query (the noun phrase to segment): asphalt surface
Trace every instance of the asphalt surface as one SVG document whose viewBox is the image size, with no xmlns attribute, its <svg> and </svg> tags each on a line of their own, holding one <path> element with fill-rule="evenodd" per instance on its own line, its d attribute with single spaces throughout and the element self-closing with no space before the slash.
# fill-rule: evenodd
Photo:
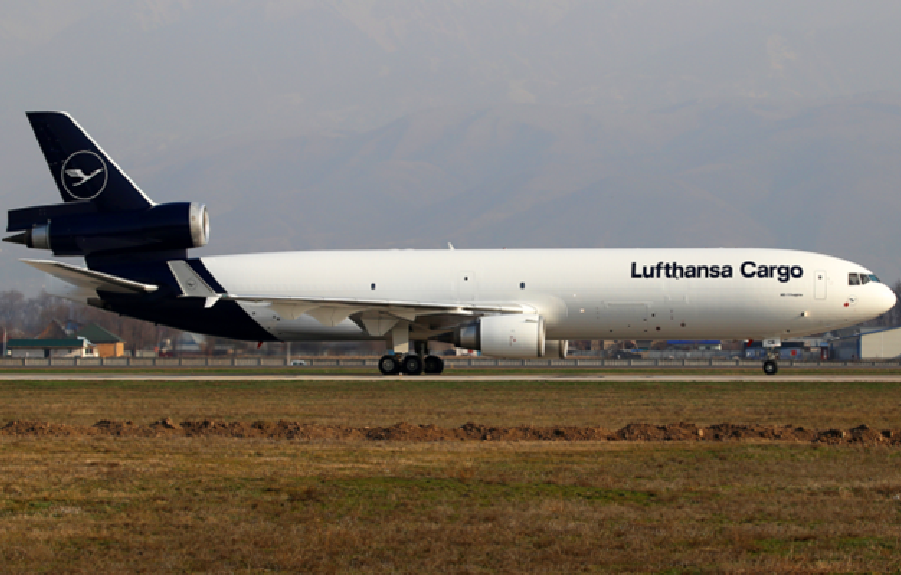
<svg viewBox="0 0 901 575">
<path fill-rule="evenodd" d="M 26 373 L 0 374 L 0 381 L 233 381 L 406 381 L 458 381 L 481 382 L 516 381 L 528 382 L 534 381 L 586 382 L 595 381 L 705 382 L 875 382 L 901 382 L 901 375 L 785 375 L 767 376 L 763 374 L 755 375 L 685 375 L 671 374 L 665 375 L 643 374 L 587 374 L 583 376 L 570 374 L 500 375 L 473 375 L 448 373 L 437 376 L 431 375 L 408 376 L 354 375 L 277 374 L 271 375 L 196 375 L 145 373 L 109 373 L 69 374 L 61 373 L 45 374 L 38 372 Z"/>
</svg>

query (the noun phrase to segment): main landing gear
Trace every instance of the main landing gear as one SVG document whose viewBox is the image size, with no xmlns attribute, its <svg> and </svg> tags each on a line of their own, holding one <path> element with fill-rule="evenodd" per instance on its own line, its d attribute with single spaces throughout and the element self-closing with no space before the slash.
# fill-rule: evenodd
<svg viewBox="0 0 901 575">
<path fill-rule="evenodd" d="M 395 355 L 386 355 L 381 358 L 378 365 L 380 372 L 384 375 L 391 375 L 406 374 L 404 375 L 438 374 L 442 373 L 444 368 L 444 362 L 439 356 L 428 355 L 423 359 L 418 355 L 410 354 L 405 356 Z"/>
<path fill-rule="evenodd" d="M 432 375 L 442 374 L 444 367 L 444 362 L 440 357 L 429 354 L 428 340 L 417 340 L 410 342 L 408 328 L 405 324 L 393 329 L 390 333 L 387 341 L 388 349 L 393 349 L 394 353 L 382 356 L 378 362 L 379 371 L 384 375 L 420 375 L 424 373 Z M 412 350 L 409 349 L 412 342 Z"/>
<path fill-rule="evenodd" d="M 763 370 L 766 375 L 776 375 L 778 371 L 778 366 L 775 360 L 769 359 L 763 362 Z"/>
</svg>

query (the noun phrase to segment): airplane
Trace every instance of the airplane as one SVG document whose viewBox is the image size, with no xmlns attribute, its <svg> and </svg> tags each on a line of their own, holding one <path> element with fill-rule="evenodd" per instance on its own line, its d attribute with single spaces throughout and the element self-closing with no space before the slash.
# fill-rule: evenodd
<svg viewBox="0 0 901 575">
<path fill-rule="evenodd" d="M 382 375 L 440 374 L 445 364 L 429 351 L 430 342 L 442 342 L 503 358 L 566 357 L 568 339 L 734 339 L 759 340 L 769 350 L 762 368 L 767 375 L 777 374 L 776 352 L 783 338 L 819 333 L 860 323 L 892 308 L 897 296 L 869 270 L 856 263 L 817 253 L 777 249 L 486 249 L 395 250 L 312 251 L 188 257 L 188 250 L 209 242 L 209 214 L 204 204 L 185 202 L 157 204 L 146 195 L 68 113 L 53 111 L 26 113 L 64 203 L 9 210 L 6 241 L 65 257 L 83 257 L 87 267 L 46 259 L 21 260 L 53 277 L 50 293 L 117 313 L 193 332 L 257 342 L 384 340 L 388 351 L 377 365 Z"/>
</svg>

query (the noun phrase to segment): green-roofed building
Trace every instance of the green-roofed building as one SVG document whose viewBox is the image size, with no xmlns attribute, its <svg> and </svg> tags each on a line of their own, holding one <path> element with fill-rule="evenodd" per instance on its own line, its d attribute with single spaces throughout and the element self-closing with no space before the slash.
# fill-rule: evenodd
<svg viewBox="0 0 901 575">
<path fill-rule="evenodd" d="M 76 335 L 87 339 L 94 346 L 96 353 L 99 357 L 118 357 L 124 355 L 124 341 L 116 335 L 96 324 L 89 324 L 79 329 Z"/>
<path fill-rule="evenodd" d="M 8 354 L 15 357 L 43 357 L 48 358 L 52 356 L 72 356 L 76 357 L 93 356 L 94 354 L 91 344 L 88 340 L 79 338 L 53 338 L 51 339 L 10 339 L 7 343 Z"/>
</svg>

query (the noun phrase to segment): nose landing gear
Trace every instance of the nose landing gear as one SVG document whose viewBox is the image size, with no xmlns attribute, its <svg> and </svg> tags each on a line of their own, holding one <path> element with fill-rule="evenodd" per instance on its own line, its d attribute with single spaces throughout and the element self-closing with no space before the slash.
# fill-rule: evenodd
<svg viewBox="0 0 901 575">
<path fill-rule="evenodd" d="M 769 376 L 776 375 L 778 372 L 778 367 L 777 360 L 779 356 L 779 350 L 781 347 L 781 339 L 777 337 L 764 339 L 760 342 L 766 353 L 766 359 L 762 365 L 764 373 Z M 750 342 L 754 340 L 746 340 Z"/>
</svg>

